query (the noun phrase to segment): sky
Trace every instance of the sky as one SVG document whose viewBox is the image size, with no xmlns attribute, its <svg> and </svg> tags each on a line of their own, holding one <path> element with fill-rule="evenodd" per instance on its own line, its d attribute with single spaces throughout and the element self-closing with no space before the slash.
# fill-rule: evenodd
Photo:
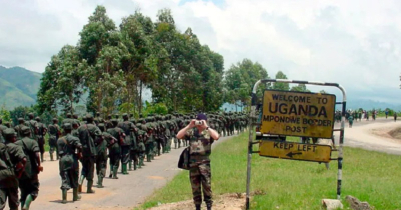
<svg viewBox="0 0 401 210">
<path fill-rule="evenodd" d="M 134 13 L 136 9 L 155 20 L 158 9 L 171 8 L 177 26 L 182 32 L 190 26 L 202 44 L 207 45 L 214 51 L 224 56 L 226 71 L 232 65 L 246 58 L 261 64 L 267 69 L 269 76 L 273 78 L 278 71 L 283 71 L 289 79 L 340 83 L 347 90 L 348 98 L 359 99 L 369 99 L 383 102 L 401 104 L 400 96 L 401 50 L 401 1 L 397 0 L 313 0 L 157 0 L 52 0 L 22 0 L 16 1 L 0 0 L 0 64 L 7 67 L 20 66 L 38 72 L 43 72 L 52 55 L 57 54 L 64 44 L 77 45 L 80 32 L 97 5 L 104 5 L 110 18 L 118 25 L 122 18 Z M 311 87 L 312 90 L 326 89 L 319 87 Z M 329 92 L 339 92 L 328 87 Z"/>
</svg>

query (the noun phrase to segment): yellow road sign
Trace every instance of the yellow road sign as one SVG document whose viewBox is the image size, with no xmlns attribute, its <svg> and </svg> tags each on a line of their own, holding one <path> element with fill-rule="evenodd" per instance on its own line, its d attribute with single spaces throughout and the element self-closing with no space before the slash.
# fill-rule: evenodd
<svg viewBox="0 0 401 210">
<path fill-rule="evenodd" d="M 332 138 L 332 134 L 334 125 L 335 109 L 336 96 L 331 94 L 309 93 L 300 92 L 278 91 L 267 90 L 264 92 L 263 103 L 263 112 L 261 122 L 262 124 L 260 129 L 262 133 L 289 136 L 298 136 L 322 138 Z"/>
<path fill-rule="evenodd" d="M 259 148 L 259 155 L 262 156 L 277 158 L 286 159 L 298 160 L 318 162 L 326 162 L 326 163 L 330 162 L 331 154 L 331 150 L 332 152 L 331 146 L 327 145 L 305 144 L 290 142 L 265 141 L 264 141 L 261 141 Z"/>
</svg>

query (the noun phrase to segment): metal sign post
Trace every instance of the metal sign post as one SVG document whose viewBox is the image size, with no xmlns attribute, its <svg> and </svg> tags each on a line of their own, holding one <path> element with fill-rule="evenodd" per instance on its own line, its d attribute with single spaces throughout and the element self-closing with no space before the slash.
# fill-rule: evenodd
<svg viewBox="0 0 401 210">
<path fill-rule="evenodd" d="M 331 146 L 325 145 L 318 145 L 304 144 L 292 142 L 264 141 L 254 141 L 254 126 L 257 125 L 261 126 L 261 133 L 285 136 L 294 136 L 320 138 L 332 138 L 334 131 L 339 131 L 340 135 L 338 153 L 337 197 L 339 200 L 341 195 L 342 175 L 343 153 L 346 101 L 346 94 L 345 90 L 341 85 L 334 83 L 315 82 L 277 79 L 264 79 L 256 82 L 253 88 L 252 95 L 252 103 L 250 113 L 247 171 L 246 202 L 246 209 L 249 209 L 250 199 L 251 163 L 253 153 L 258 153 L 262 156 L 294 160 L 321 162 L 327 163 L 332 160 L 331 155 L 332 150 Z M 256 92 L 259 84 L 270 82 L 277 82 L 303 84 L 337 87 L 343 92 L 343 102 L 336 102 L 336 95 L 327 94 L 296 92 L 287 91 L 265 90 L 263 100 L 263 113 L 260 124 L 256 124 L 256 113 L 257 99 Z M 342 104 L 341 129 L 334 129 L 334 120 L 335 104 Z M 253 151 L 253 144 L 260 144 L 259 151 Z"/>
</svg>

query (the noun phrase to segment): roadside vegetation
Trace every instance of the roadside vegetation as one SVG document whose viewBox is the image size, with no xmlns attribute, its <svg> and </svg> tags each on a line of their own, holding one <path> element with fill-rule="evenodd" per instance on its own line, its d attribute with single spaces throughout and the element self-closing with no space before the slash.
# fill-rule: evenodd
<svg viewBox="0 0 401 210">
<path fill-rule="evenodd" d="M 263 210 L 268 209 L 321 209 L 321 199 L 327 198 L 336 199 L 337 161 L 330 162 L 330 169 L 326 170 L 325 165 L 313 162 L 294 161 L 261 157 L 254 153 L 252 161 L 251 191 L 255 194 L 251 203 L 251 209 Z M 401 160 L 400 156 L 345 147 L 344 155 L 342 197 L 345 207 L 349 207 L 345 200 L 345 195 L 353 195 L 362 201 L 366 201 L 377 209 L 395 210 L 400 208 L 401 202 L 398 195 L 401 190 L 400 171 Z M 245 133 L 217 146 L 213 150 L 211 158 L 212 162 L 212 189 L 215 196 L 227 193 L 244 193 L 246 189 L 246 177 L 247 145 L 248 135 Z M 144 209 L 166 203 L 192 199 L 190 184 L 187 171 L 183 171 L 163 188 L 155 192 L 140 208 Z"/>
</svg>

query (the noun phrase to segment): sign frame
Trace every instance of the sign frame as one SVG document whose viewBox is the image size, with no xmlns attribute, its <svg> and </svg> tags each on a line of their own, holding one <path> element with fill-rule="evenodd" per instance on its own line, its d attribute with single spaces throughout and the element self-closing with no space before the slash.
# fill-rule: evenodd
<svg viewBox="0 0 401 210">
<path fill-rule="evenodd" d="M 308 137 L 327 138 L 332 138 L 333 136 L 333 132 L 335 121 L 335 115 L 334 113 L 335 111 L 336 95 L 332 94 L 325 94 L 306 92 L 292 91 L 272 90 L 264 90 L 263 94 L 262 105 L 262 110 L 264 109 L 267 104 L 264 103 L 268 101 L 265 100 L 265 92 L 274 92 L 288 94 L 286 93 L 302 94 L 314 96 L 321 95 L 326 95 L 332 97 L 334 97 L 334 103 L 332 104 L 333 106 L 333 115 L 332 119 L 330 119 L 332 124 L 331 129 L 331 135 L 329 136 L 323 136 L 325 137 L 318 136 L 302 135 L 298 135 L 294 134 L 290 135 L 282 133 L 266 133 L 264 134 L 281 135 L 295 136 L 302 137 Z M 260 126 L 260 130 L 262 134 L 264 133 L 263 130 L 263 120 L 264 116 L 262 113 L 262 117 L 261 121 L 262 125 Z"/>
<path fill-rule="evenodd" d="M 249 139 L 248 143 L 247 164 L 247 169 L 246 192 L 246 209 L 249 210 L 250 200 L 251 164 L 252 158 L 252 153 L 258 153 L 258 151 L 253 151 L 253 145 L 259 143 L 259 141 L 253 141 L 255 129 L 255 125 L 261 125 L 256 123 L 257 116 L 256 115 L 256 110 L 258 99 L 256 93 L 259 85 L 263 83 L 280 82 L 284 83 L 305 84 L 320 86 L 327 86 L 339 88 L 342 93 L 342 102 L 336 102 L 335 104 L 342 104 L 341 123 L 341 129 L 334 129 L 333 131 L 340 131 L 339 139 L 338 156 L 337 160 L 338 162 L 337 185 L 337 199 L 341 198 L 342 177 L 343 159 L 343 152 L 345 124 L 346 100 L 347 100 L 346 91 L 344 87 L 337 83 L 331 83 L 312 81 L 293 80 L 281 79 L 261 79 L 254 84 L 252 91 L 251 109 L 249 115 Z"/>
</svg>

